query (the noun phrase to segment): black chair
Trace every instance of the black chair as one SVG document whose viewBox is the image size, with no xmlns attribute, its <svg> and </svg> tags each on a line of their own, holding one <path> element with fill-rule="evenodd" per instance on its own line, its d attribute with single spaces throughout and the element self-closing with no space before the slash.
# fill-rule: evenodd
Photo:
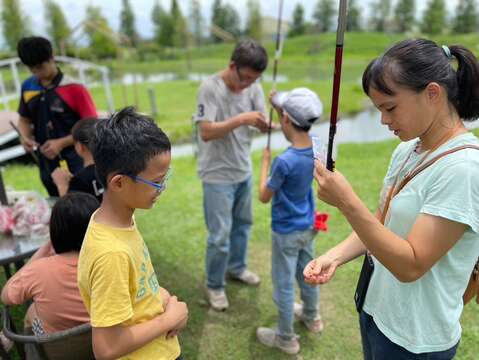
<svg viewBox="0 0 479 360">
<path fill-rule="evenodd" d="M 24 351 L 19 350 L 21 357 L 30 360 L 88 360 L 95 359 L 92 347 L 92 329 L 89 323 L 83 324 L 70 329 L 54 333 L 41 335 L 27 334 L 18 334 L 15 330 L 11 315 L 8 306 L 4 306 L 2 310 L 3 324 L 3 332 L 6 337 L 16 343 L 24 346 Z"/>
<path fill-rule="evenodd" d="M 1 169 L 0 170 L 0 204 L 4 206 L 8 206 L 8 201 L 7 197 L 4 183 Z"/>
</svg>

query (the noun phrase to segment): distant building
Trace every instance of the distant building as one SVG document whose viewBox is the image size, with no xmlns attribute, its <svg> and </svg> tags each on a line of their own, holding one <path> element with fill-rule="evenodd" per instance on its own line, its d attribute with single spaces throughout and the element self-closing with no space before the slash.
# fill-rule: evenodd
<svg viewBox="0 0 479 360">
<path fill-rule="evenodd" d="M 263 41 L 276 41 L 277 23 L 277 18 L 268 16 L 264 16 L 262 19 L 262 33 Z M 283 18 L 282 21 L 281 32 L 284 37 L 288 32 L 290 27 L 290 23 Z"/>
</svg>

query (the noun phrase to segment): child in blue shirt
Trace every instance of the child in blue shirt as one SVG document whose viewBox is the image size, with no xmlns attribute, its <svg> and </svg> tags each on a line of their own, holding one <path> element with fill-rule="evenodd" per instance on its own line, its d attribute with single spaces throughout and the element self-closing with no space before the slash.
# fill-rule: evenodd
<svg viewBox="0 0 479 360">
<path fill-rule="evenodd" d="M 298 354 L 300 347 L 293 326 L 294 316 L 298 317 L 311 332 L 318 333 L 324 328 L 318 310 L 319 290 L 305 283 L 303 276 L 303 269 L 314 257 L 314 239 L 316 232 L 313 227 L 314 221 L 314 201 L 312 188 L 314 160 L 311 138 L 308 133 L 313 123 L 318 120 L 322 112 L 322 105 L 317 95 L 307 88 L 298 88 L 288 92 L 273 93 L 269 100 L 278 113 L 283 133 L 292 146 L 273 160 L 270 176 L 267 180 L 271 157 L 269 148 L 264 150 L 262 161 L 259 190 L 259 200 L 267 204 L 272 198 L 272 278 L 274 290 L 273 299 L 278 309 L 279 317 L 276 329 L 261 327 L 257 329 L 257 339 L 266 346 L 275 347 L 289 354 Z M 297 279 L 301 294 L 302 304 L 294 304 L 294 278 Z"/>
</svg>

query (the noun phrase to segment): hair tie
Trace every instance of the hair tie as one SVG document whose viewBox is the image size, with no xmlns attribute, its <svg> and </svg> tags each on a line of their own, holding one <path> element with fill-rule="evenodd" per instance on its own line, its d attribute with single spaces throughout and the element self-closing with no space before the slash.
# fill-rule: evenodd
<svg viewBox="0 0 479 360">
<path fill-rule="evenodd" d="M 444 45 L 442 45 L 442 49 L 444 52 L 447 58 L 450 59 L 452 58 L 452 55 L 450 50 L 448 46 Z"/>
</svg>

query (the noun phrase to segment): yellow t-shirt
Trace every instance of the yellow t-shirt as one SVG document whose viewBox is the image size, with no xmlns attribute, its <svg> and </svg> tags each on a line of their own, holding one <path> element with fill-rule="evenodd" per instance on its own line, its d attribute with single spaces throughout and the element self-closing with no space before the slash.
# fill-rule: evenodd
<svg viewBox="0 0 479 360">
<path fill-rule="evenodd" d="M 92 327 L 107 327 L 120 324 L 129 326 L 147 321 L 164 312 L 158 281 L 151 262 L 148 249 L 135 225 L 129 228 L 116 228 L 95 222 L 92 215 L 80 253 L 78 264 L 78 283 L 80 292 L 87 310 L 90 315 Z M 166 336 L 160 336 L 143 347 L 121 358 L 122 359 L 169 360 L 176 359 L 180 354 L 180 347 L 177 337 L 166 339 Z"/>
</svg>

